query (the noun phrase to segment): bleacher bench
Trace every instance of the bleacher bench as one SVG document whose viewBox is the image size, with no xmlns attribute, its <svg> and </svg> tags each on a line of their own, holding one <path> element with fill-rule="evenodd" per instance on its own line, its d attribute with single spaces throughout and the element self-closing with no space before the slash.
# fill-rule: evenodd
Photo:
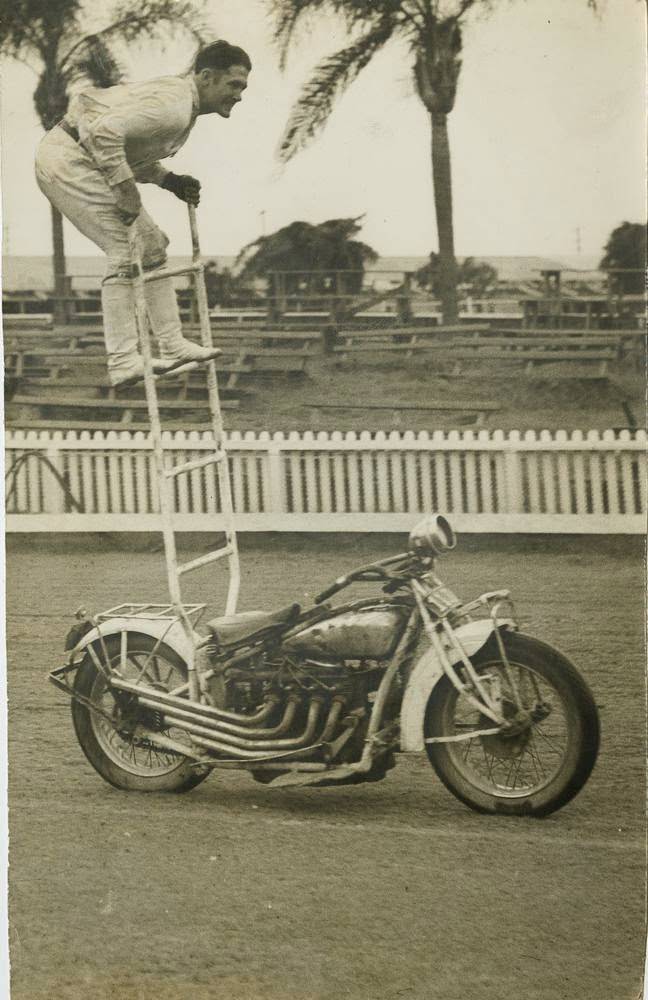
<svg viewBox="0 0 648 1000">
<path fill-rule="evenodd" d="M 97 377 L 93 379 L 83 375 L 79 378 L 73 378 L 56 376 L 34 377 L 28 375 L 19 379 L 17 383 L 18 389 L 26 395 L 42 394 L 49 395 L 63 393 L 66 397 L 80 391 L 86 391 L 91 390 L 97 393 L 97 398 L 113 399 L 118 398 L 125 398 L 125 393 L 143 391 L 136 388 L 128 390 L 110 385 L 107 378 Z M 172 398 L 183 400 L 206 398 L 207 390 L 207 375 L 199 369 L 195 371 L 183 373 L 158 381 L 156 389 L 159 399 Z M 246 392 L 239 387 L 219 384 L 219 393 L 222 398 L 238 398 Z M 247 366 L 236 366 L 226 370 L 227 375 L 242 370 L 247 374 L 251 369 Z"/>
<path fill-rule="evenodd" d="M 435 364 L 451 363 L 452 367 L 446 374 L 456 376 L 473 375 L 477 372 L 481 373 L 485 370 L 473 368 L 469 373 L 465 371 L 464 362 L 469 362 L 474 366 L 485 360 L 491 365 L 489 373 L 493 374 L 497 366 L 520 365 L 525 367 L 515 369 L 515 374 L 536 377 L 545 377 L 538 365 L 552 364 L 558 367 L 550 373 L 552 378 L 583 378 L 602 379 L 608 376 L 608 364 L 616 358 L 616 349 L 570 350 L 558 350 L 536 349 L 512 350 L 504 348 L 481 348 L 477 351 L 466 348 L 442 347 L 434 357 Z"/>
<path fill-rule="evenodd" d="M 37 395 L 15 394 L 11 401 L 11 408 L 14 413 L 17 407 L 28 407 L 40 410 L 56 408 L 62 410 L 111 411 L 120 415 L 121 425 L 128 425 L 134 423 L 133 416 L 138 413 L 148 415 L 148 407 L 145 399 L 121 398 L 110 399 L 89 397 L 49 395 L 43 394 Z M 163 399 L 159 398 L 158 402 L 160 413 L 169 412 L 207 410 L 207 402 L 202 400 L 193 400 Z M 239 399 L 223 399 L 220 406 L 224 409 L 238 409 Z M 10 413 L 5 416 L 7 424 L 23 423 Z"/>
<path fill-rule="evenodd" d="M 467 400 L 463 401 L 454 399 L 429 403 L 394 402 L 388 403 L 358 403 L 349 401 L 334 403 L 327 401 L 314 401 L 303 405 L 309 408 L 313 420 L 317 420 L 323 411 L 355 410 L 367 413 L 390 411 L 395 425 L 400 425 L 404 413 L 412 412 L 447 413 L 457 413 L 466 418 L 466 422 L 471 422 L 478 426 L 483 425 L 487 414 L 500 411 L 502 407 L 500 403 L 488 400 Z"/>
<path fill-rule="evenodd" d="M 338 342 L 334 347 L 334 351 L 342 360 L 349 352 L 364 351 L 396 351 L 410 358 L 413 353 L 429 349 L 437 343 L 457 334 L 490 330 L 490 324 L 460 324 L 452 326 L 437 325 L 364 329 L 341 329 L 337 335 Z"/>
</svg>

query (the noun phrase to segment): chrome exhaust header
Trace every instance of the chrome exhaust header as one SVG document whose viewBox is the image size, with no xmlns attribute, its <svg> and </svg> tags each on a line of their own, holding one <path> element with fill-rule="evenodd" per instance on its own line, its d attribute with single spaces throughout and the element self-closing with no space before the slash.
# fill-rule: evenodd
<svg viewBox="0 0 648 1000">
<path fill-rule="evenodd" d="M 183 730 L 193 735 L 209 739 L 217 738 L 228 751 L 239 748 L 251 751 L 280 750 L 298 749 L 313 741 L 316 731 L 324 696 L 315 695 L 309 705 L 306 728 L 298 737 L 282 739 L 263 739 L 255 740 L 245 739 L 220 730 L 217 726 L 206 726 L 181 718 L 173 712 L 164 712 L 162 718 L 165 725 Z M 287 706 L 288 712 L 291 706 Z"/>
<path fill-rule="evenodd" d="M 135 695 L 141 702 L 145 698 L 154 703 L 151 707 L 161 710 L 165 707 L 178 708 L 202 718 L 216 719 L 235 723 L 243 727 L 250 728 L 258 725 L 269 717 L 275 707 L 281 700 L 278 695 L 270 694 L 266 699 L 263 705 L 255 714 L 250 716 L 220 709 L 213 706 L 205 705 L 143 685 L 121 679 L 112 674 L 110 678 L 110 684 L 117 689 Z"/>
</svg>

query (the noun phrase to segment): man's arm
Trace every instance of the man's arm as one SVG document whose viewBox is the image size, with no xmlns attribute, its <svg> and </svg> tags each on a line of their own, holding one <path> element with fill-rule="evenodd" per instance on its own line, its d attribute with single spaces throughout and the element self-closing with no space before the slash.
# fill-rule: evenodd
<svg viewBox="0 0 648 1000">
<path fill-rule="evenodd" d="M 158 160 L 148 167 L 136 169 L 133 173 L 135 180 L 139 183 L 151 183 L 163 187 L 164 183 L 170 172 Z"/>
<path fill-rule="evenodd" d="M 113 193 L 119 216 L 125 225 L 130 225 L 135 221 L 141 210 L 142 205 L 140 196 L 136 184 L 134 180 L 125 180 L 112 187 Z"/>
<path fill-rule="evenodd" d="M 105 111 L 86 127 L 81 119 L 79 125 L 80 139 L 104 174 L 109 185 L 113 187 L 127 181 L 134 181 L 135 177 L 126 159 L 125 146 L 129 139 L 141 141 L 152 140 L 170 131 L 183 132 L 190 124 L 192 107 L 189 97 L 153 85 L 148 89 L 141 89 L 136 97 L 126 100 L 118 106 Z M 145 171 L 154 183 L 161 183 L 167 172 L 157 163 L 151 172 Z M 137 179 L 144 181 L 142 174 Z"/>
</svg>

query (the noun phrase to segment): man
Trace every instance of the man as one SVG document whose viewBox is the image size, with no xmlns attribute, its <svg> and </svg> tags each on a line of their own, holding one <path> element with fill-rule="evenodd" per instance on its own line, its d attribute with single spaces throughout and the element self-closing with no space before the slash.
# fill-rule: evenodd
<svg viewBox="0 0 648 1000">
<path fill-rule="evenodd" d="M 142 207 L 137 183 L 155 183 L 189 204 L 198 205 L 201 183 L 189 175 L 175 175 L 158 161 L 174 154 L 185 143 L 198 115 L 215 113 L 226 119 L 245 91 L 252 62 L 243 50 L 220 40 L 200 50 L 192 71 L 188 75 L 163 77 L 146 82 L 85 91 L 72 99 L 66 117 L 41 140 L 36 157 L 36 179 L 43 193 L 80 231 L 106 252 L 107 264 L 102 286 L 102 304 L 109 379 L 115 387 L 142 377 L 144 367 L 139 353 L 129 250 L 129 226 L 136 225 L 142 249 L 142 265 L 147 271 L 165 264 L 168 239 Z M 159 342 L 161 359 L 165 367 L 194 360 L 207 360 L 214 353 L 183 338 L 172 277 L 146 283 L 147 308 L 152 329 Z"/>
</svg>

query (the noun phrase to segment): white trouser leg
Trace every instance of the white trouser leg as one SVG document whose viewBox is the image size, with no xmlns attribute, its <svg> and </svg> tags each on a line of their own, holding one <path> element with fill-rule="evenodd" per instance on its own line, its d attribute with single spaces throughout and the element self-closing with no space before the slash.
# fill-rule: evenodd
<svg viewBox="0 0 648 1000">
<path fill-rule="evenodd" d="M 102 289 L 102 305 L 104 316 L 104 329 L 110 377 L 115 384 L 142 367 L 139 355 L 133 292 L 130 276 L 129 230 L 119 217 L 112 190 L 92 159 L 83 148 L 61 129 L 54 128 L 40 142 L 36 158 L 36 177 L 39 186 L 46 196 L 76 228 L 103 250 L 106 255 L 106 275 Z M 143 209 L 135 223 L 141 242 L 143 266 L 159 266 L 165 262 L 168 240 Z M 163 317 L 170 316 L 167 292 L 166 304 L 153 310 L 171 341 L 180 336 L 179 315 L 172 321 Z"/>
<path fill-rule="evenodd" d="M 165 278 L 145 283 L 145 293 L 147 309 L 152 330 L 160 345 L 162 351 L 169 349 L 182 338 L 181 323 L 173 278 Z"/>
<path fill-rule="evenodd" d="M 101 295 L 108 368 L 110 382 L 115 384 L 141 374 L 143 370 L 142 360 L 138 352 L 138 338 L 133 287 L 130 280 L 116 279 L 109 279 L 102 284 Z"/>
<path fill-rule="evenodd" d="M 160 347 L 160 356 L 163 361 L 172 363 L 208 360 L 220 352 L 197 344 L 183 337 L 181 323 L 174 284 L 172 278 L 165 278 L 145 283 L 146 302 L 151 327 Z"/>
</svg>

